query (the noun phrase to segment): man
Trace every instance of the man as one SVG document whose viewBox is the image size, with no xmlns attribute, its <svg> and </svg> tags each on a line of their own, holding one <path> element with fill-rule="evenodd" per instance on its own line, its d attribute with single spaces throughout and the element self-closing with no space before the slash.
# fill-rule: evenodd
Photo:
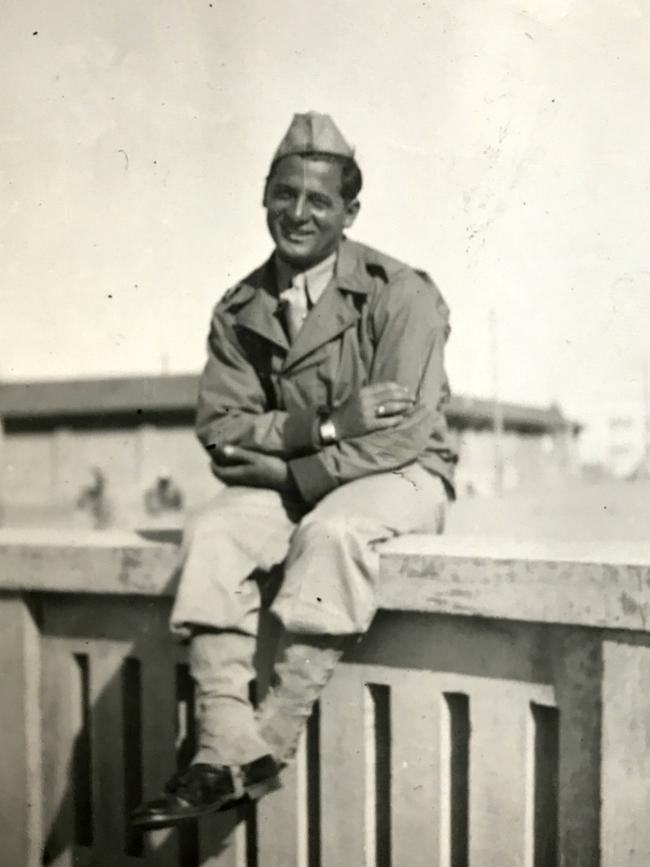
<svg viewBox="0 0 650 867">
<path fill-rule="evenodd" d="M 452 491 L 455 456 L 449 445 L 443 411 L 448 394 L 442 354 L 448 331 L 447 308 L 432 281 L 397 261 L 345 238 L 358 213 L 362 178 L 352 150 L 328 115 L 296 114 L 272 161 L 262 200 L 276 250 L 268 261 L 230 291 L 215 308 L 208 344 L 209 356 L 200 384 L 196 431 L 212 457 L 212 470 L 226 487 L 187 529 L 183 571 L 172 616 L 172 630 L 190 641 L 191 672 L 196 682 L 199 717 L 198 751 L 190 767 L 171 779 L 165 795 L 136 809 L 131 822 L 145 828 L 168 826 L 262 796 L 279 785 L 279 771 L 294 755 L 304 723 L 350 639 L 366 632 L 377 607 L 378 544 L 396 535 L 411 532 L 441 532 L 444 503 Z M 285 629 L 276 661 L 273 686 L 256 711 L 249 700 L 261 594 L 252 574 L 284 562 L 284 578 L 271 609 Z"/>
</svg>

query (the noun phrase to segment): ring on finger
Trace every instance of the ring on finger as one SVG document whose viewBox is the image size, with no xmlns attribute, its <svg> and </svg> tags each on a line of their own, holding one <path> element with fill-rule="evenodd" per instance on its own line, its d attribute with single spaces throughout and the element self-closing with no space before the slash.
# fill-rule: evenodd
<svg viewBox="0 0 650 867">
<path fill-rule="evenodd" d="M 376 417 L 380 417 L 385 415 L 386 409 L 384 405 L 379 405 L 376 410 Z"/>
</svg>

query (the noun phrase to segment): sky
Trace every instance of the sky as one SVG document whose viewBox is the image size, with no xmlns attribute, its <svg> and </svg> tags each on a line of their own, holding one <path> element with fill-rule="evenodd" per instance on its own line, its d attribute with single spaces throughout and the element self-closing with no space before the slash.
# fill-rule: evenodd
<svg viewBox="0 0 650 867">
<path fill-rule="evenodd" d="M 600 457 L 607 450 L 609 418 L 624 416 L 640 422 L 643 408 L 643 367 L 650 357 L 650 160 L 650 8 L 640 0 L 547 1 L 445 0 L 438 2 L 333 0 L 324 5 L 285 0 L 158 1 L 154 8 L 141 0 L 61 0 L 57 3 L 1 0 L 0 77 L 5 83 L 0 125 L 0 379 L 15 380 L 197 370 L 202 364 L 210 309 L 226 289 L 265 258 L 270 252 L 260 195 L 270 156 L 296 111 L 330 112 L 355 149 L 365 177 L 361 213 L 350 235 L 430 272 L 451 306 L 453 328 L 446 359 L 454 392 L 538 404 L 559 403 L 566 414 L 588 424 L 582 447 L 585 458 Z"/>
</svg>

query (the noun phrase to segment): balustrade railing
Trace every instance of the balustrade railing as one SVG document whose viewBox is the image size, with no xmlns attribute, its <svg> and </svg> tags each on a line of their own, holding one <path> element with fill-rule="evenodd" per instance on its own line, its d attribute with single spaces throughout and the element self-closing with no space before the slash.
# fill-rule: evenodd
<svg viewBox="0 0 650 867">
<path fill-rule="evenodd" d="M 650 546 L 549 546 L 439 537 L 405 537 L 384 548 L 381 609 L 368 635 L 340 666 L 310 722 L 296 765 L 284 772 L 284 787 L 255 806 L 204 820 L 183 830 L 142 835 L 129 831 L 125 816 L 140 799 L 155 795 L 171 772 L 191 755 L 194 723 L 192 693 L 184 649 L 171 642 L 166 626 L 175 583 L 176 545 L 131 534 L 57 534 L 0 531 L 0 864 L 4 867 L 149 867 L 649 867 L 650 856 Z M 260 658 L 268 660 L 275 636 L 268 622 Z M 269 675 L 261 663 L 258 689 Z"/>
</svg>

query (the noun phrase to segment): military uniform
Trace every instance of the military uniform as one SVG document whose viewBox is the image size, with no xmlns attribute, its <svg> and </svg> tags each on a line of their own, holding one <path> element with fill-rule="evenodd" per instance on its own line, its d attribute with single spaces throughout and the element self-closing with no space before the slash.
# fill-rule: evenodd
<svg viewBox="0 0 650 867">
<path fill-rule="evenodd" d="M 258 602 L 255 586 L 247 578 L 256 567 L 267 568 L 288 558 L 284 583 L 272 608 L 288 630 L 317 633 L 346 634 L 365 632 L 375 610 L 376 544 L 399 533 L 440 530 L 445 490 L 452 491 L 455 456 L 449 442 L 443 412 L 449 390 L 442 363 L 449 313 L 436 285 L 407 266 L 363 245 L 345 239 L 340 248 L 334 277 L 308 316 L 294 343 L 290 345 L 280 322 L 273 258 L 230 291 L 215 309 L 208 344 L 209 358 L 200 381 L 197 431 L 205 446 L 232 444 L 280 456 L 288 461 L 301 496 L 298 502 L 285 501 L 276 492 L 230 487 L 215 498 L 189 532 L 192 539 L 171 622 L 178 632 L 195 623 L 256 634 Z M 408 386 L 419 395 L 416 408 L 395 427 L 320 448 L 317 441 L 318 416 L 370 382 L 390 380 Z M 212 541 L 210 551 L 196 543 L 196 534 L 206 532 Z M 337 550 L 333 542 L 344 531 L 344 550 Z M 329 553 L 314 538 L 320 533 Z"/>
<path fill-rule="evenodd" d="M 200 381 L 196 432 L 208 451 L 233 446 L 284 460 L 294 483 L 290 494 L 267 488 L 227 486 L 189 522 L 184 541 L 182 574 L 172 614 L 172 631 L 191 639 L 190 660 L 198 698 L 200 744 L 188 777 L 165 799 L 145 805 L 137 814 L 136 824 L 151 827 L 172 823 L 224 804 L 210 780 L 224 781 L 221 769 L 243 768 L 244 792 L 254 798 L 270 788 L 280 766 L 293 756 L 302 726 L 343 651 L 345 638 L 365 633 L 376 610 L 380 543 L 408 532 L 441 532 L 446 500 L 453 495 L 454 456 L 443 415 L 449 392 L 443 364 L 444 345 L 449 332 L 447 307 L 434 283 L 425 275 L 369 247 L 343 238 L 331 258 L 331 276 L 302 312 L 297 329 L 287 329 L 275 255 L 227 293 L 214 309 L 208 343 L 208 359 Z M 388 382 L 407 387 L 417 400 L 394 426 L 323 444 L 320 424 L 329 413 L 370 384 Z M 257 578 L 283 563 L 284 575 L 271 609 L 284 627 L 286 637 L 275 664 L 276 684 L 255 712 L 248 699 L 262 596 Z M 295 120 L 276 155 L 322 153 L 348 154 L 349 147 L 328 118 L 301 114 Z M 233 787 L 242 774 L 232 772 L 226 784 Z M 314 273 L 303 274 L 307 293 Z"/>
</svg>

